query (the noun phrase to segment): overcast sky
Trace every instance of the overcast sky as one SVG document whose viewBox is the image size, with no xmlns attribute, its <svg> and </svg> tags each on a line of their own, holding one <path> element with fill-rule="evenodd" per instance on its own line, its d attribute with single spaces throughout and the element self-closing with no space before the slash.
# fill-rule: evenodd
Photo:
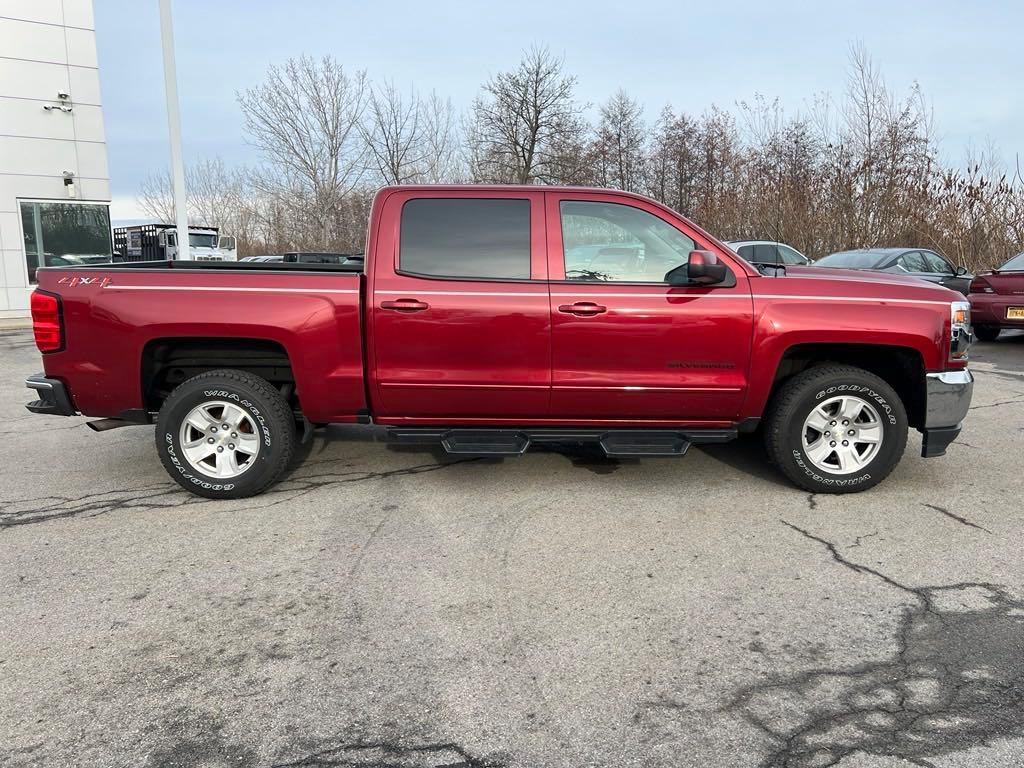
<svg viewBox="0 0 1024 768">
<path fill-rule="evenodd" d="M 365 69 L 372 78 L 449 96 L 458 110 L 467 107 L 489 74 L 515 66 L 524 48 L 539 42 L 565 58 L 567 70 L 578 76 L 578 99 L 597 105 L 620 86 L 643 102 L 651 121 L 666 103 L 699 114 L 713 104 L 728 108 L 759 93 L 779 99 L 789 114 L 801 111 L 814 93 L 844 91 L 850 45 L 862 41 L 894 91 L 902 93 L 917 80 L 932 104 L 945 160 L 959 164 L 967 146 L 995 142 L 1008 165 L 1024 148 L 1024 2 L 859 2 L 853 3 L 735 2 L 511 0 L 504 2 L 437 0 L 369 2 L 314 0 L 174 0 L 175 33 L 186 162 L 219 155 L 232 165 L 257 159 L 245 140 L 235 92 L 259 83 L 268 64 L 303 54 L 332 55 L 348 68 Z M 134 197 L 142 178 L 167 166 L 168 151 L 159 34 L 157 0 L 95 0 L 96 26 L 114 203 L 113 218 L 134 218 Z"/>
</svg>

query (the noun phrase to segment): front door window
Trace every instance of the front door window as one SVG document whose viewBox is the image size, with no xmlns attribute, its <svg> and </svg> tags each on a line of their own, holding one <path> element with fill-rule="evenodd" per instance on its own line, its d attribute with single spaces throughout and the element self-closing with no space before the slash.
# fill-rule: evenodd
<svg viewBox="0 0 1024 768">
<path fill-rule="evenodd" d="M 665 274 L 687 262 L 689 253 L 696 248 L 693 240 L 658 217 L 634 207 L 621 204 L 585 201 L 561 201 L 560 208 L 566 279 L 571 281 L 602 282 L 665 283 Z"/>
</svg>

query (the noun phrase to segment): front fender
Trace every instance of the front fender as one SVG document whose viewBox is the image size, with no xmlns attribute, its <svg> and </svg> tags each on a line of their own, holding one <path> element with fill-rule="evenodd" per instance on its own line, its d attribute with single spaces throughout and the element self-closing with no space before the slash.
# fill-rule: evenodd
<svg viewBox="0 0 1024 768">
<path fill-rule="evenodd" d="M 810 297 L 784 301 L 755 299 L 755 320 L 750 385 L 743 411 L 744 417 L 758 417 L 762 415 L 772 391 L 781 364 L 789 351 L 799 346 L 814 345 L 825 360 L 834 346 L 838 357 L 846 345 L 871 346 L 912 350 L 920 356 L 926 370 L 942 370 L 948 334 L 949 316 L 948 305 L 939 302 L 931 303 L 896 302 L 883 304 L 871 300 L 828 303 Z"/>
</svg>

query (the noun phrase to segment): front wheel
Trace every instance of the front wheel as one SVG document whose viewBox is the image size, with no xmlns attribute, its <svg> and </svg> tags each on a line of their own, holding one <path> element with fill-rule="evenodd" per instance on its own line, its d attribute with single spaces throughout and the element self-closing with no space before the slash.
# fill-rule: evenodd
<svg viewBox="0 0 1024 768">
<path fill-rule="evenodd" d="M 773 398 L 766 420 L 765 441 L 769 456 L 784 474 L 800 487 L 813 492 L 846 493 L 865 490 L 881 482 L 901 459 L 907 441 L 908 423 L 904 406 L 895 391 L 882 379 L 862 369 L 844 365 L 824 365 L 807 369 L 786 382 Z"/>
<path fill-rule="evenodd" d="M 258 494 L 271 485 L 291 461 L 295 444 L 295 424 L 292 412 L 285 398 L 264 379 L 243 371 L 225 369 L 206 372 L 187 380 L 177 387 L 165 401 L 159 413 L 156 429 L 157 448 L 164 467 L 176 482 L 192 493 L 211 498 L 240 498 Z"/>
</svg>

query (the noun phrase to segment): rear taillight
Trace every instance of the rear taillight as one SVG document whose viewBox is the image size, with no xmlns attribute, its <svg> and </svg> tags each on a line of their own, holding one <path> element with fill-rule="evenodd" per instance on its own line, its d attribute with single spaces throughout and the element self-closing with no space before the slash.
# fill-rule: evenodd
<svg viewBox="0 0 1024 768">
<path fill-rule="evenodd" d="M 994 290 L 990 284 L 982 277 L 975 277 L 970 284 L 969 289 L 969 293 L 994 293 Z"/>
<path fill-rule="evenodd" d="M 54 352 L 63 349 L 63 332 L 60 300 L 57 296 L 37 290 L 32 293 L 30 302 L 34 336 L 37 347 L 41 352 Z"/>
</svg>

